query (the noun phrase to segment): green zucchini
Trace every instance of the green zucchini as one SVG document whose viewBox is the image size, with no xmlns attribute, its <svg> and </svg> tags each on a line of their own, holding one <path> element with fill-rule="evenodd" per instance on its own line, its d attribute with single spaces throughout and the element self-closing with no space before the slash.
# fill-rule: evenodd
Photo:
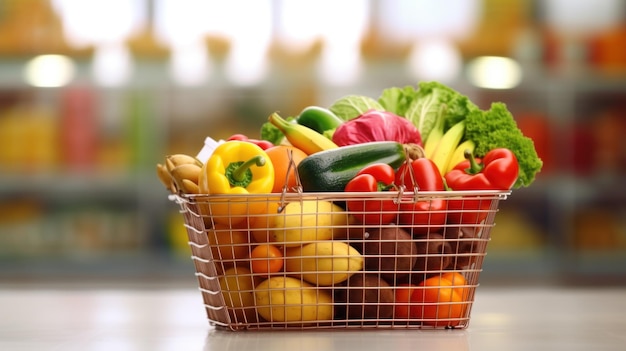
<svg viewBox="0 0 626 351">
<path fill-rule="evenodd" d="M 406 159 L 404 146 L 398 142 L 388 141 L 380 141 L 351 145 L 323 151 L 310 155 L 300 162 L 297 169 L 303 191 L 308 192 L 343 192 L 346 185 L 363 167 L 376 163 L 386 163 L 397 169 Z"/>
<path fill-rule="evenodd" d="M 305 126 L 316 131 L 321 134 L 327 131 L 335 129 L 344 122 L 341 119 L 328 109 L 316 106 L 310 106 L 303 109 L 300 114 L 296 119 L 296 122 L 301 125 Z"/>
</svg>

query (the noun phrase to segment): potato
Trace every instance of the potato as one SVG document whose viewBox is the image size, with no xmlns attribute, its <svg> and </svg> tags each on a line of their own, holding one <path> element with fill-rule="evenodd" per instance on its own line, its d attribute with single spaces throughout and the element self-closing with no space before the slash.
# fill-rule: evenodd
<svg viewBox="0 0 626 351">
<path fill-rule="evenodd" d="M 378 319 L 391 318 L 393 314 L 394 290 L 388 283 L 376 274 L 363 272 L 352 276 L 347 282 L 347 287 L 335 290 L 335 301 L 337 308 L 337 317 L 351 319 Z"/>
<path fill-rule="evenodd" d="M 248 322 L 256 320 L 256 314 L 254 311 L 254 297 L 253 293 L 254 285 L 254 280 L 250 269 L 240 266 L 235 266 L 226 270 L 223 276 L 220 276 L 218 280 L 225 303 L 229 308 L 229 312 L 232 318 L 237 322 Z"/>
<path fill-rule="evenodd" d="M 457 254 L 451 264 L 452 268 L 461 269 L 467 268 L 477 259 L 480 254 L 484 253 L 486 249 L 487 241 L 480 239 L 482 232 L 482 227 L 452 227 L 445 230 L 443 234 L 446 239 L 448 239 L 453 253 Z"/>
<path fill-rule="evenodd" d="M 286 322 L 301 321 L 306 322 L 332 319 L 333 313 L 332 297 L 329 291 L 315 288 L 313 285 L 292 277 L 276 276 L 263 281 L 257 285 L 254 292 L 258 314 L 267 321 L 276 322 Z"/>
<path fill-rule="evenodd" d="M 272 241 L 284 246 L 289 247 L 299 246 L 304 242 L 310 242 L 318 240 L 327 240 L 337 237 L 346 237 L 347 226 L 348 222 L 348 215 L 346 211 L 332 202 L 321 200 L 305 200 L 303 201 L 296 201 L 288 203 L 283 210 L 274 220 L 274 226 L 270 232 Z"/>
<path fill-rule="evenodd" d="M 363 269 L 364 264 L 364 260 L 361 254 L 355 249 L 349 245 L 343 242 L 331 240 L 318 241 L 304 245 L 300 247 L 289 248 L 286 252 L 285 263 L 285 271 L 295 273 L 301 276 L 307 282 L 320 286 L 331 286 L 342 282 L 348 279 L 354 273 Z"/>
<path fill-rule="evenodd" d="M 416 260 L 417 248 L 410 234 L 402 228 L 395 226 L 390 226 L 386 227 L 378 228 L 368 231 L 368 238 L 363 241 L 363 252 L 365 256 L 365 264 L 366 270 L 380 272 L 380 276 L 388 282 L 391 283 L 408 275 L 415 264 Z"/>
<path fill-rule="evenodd" d="M 415 240 L 418 256 L 415 264 L 413 267 L 413 271 L 430 273 L 430 272 L 437 273 L 442 270 L 447 269 L 454 260 L 452 248 L 449 242 L 440 233 L 430 233 L 426 235 L 415 236 Z"/>
</svg>

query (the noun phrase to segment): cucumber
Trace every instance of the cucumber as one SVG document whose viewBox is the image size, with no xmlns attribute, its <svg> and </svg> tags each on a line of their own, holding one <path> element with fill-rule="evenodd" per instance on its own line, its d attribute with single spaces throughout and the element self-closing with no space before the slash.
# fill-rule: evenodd
<svg viewBox="0 0 626 351">
<path fill-rule="evenodd" d="M 297 123 L 312 129 L 322 134 L 326 131 L 333 130 L 343 123 L 341 119 L 328 109 L 316 106 L 310 106 L 303 109 L 300 114 L 296 119 Z"/>
<path fill-rule="evenodd" d="M 363 167 L 376 163 L 386 163 L 397 169 L 406 159 L 404 146 L 398 142 L 388 141 L 380 141 L 351 145 L 318 152 L 307 157 L 300 162 L 297 169 L 303 191 L 308 192 L 343 192 L 346 185 Z"/>
</svg>

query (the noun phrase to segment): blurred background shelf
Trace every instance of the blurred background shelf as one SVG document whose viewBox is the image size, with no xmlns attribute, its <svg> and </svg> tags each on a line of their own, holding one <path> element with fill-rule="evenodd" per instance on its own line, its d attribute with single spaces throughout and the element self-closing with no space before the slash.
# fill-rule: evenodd
<svg viewBox="0 0 626 351">
<path fill-rule="evenodd" d="M 501 205 L 483 274 L 487 282 L 541 281 L 545 282 L 623 284 L 626 280 L 626 189 L 622 184 L 626 169 L 626 4 L 616 0 L 557 1 L 491 0 L 460 1 L 452 7 L 433 2 L 362 0 L 349 6 L 303 1 L 293 8 L 282 1 L 241 1 L 240 6 L 254 6 L 256 16 L 231 15 L 238 9 L 216 2 L 174 5 L 164 0 L 140 0 L 113 6 L 105 1 L 94 1 L 89 8 L 63 0 L 0 0 L 0 280 L 29 279 L 181 279 L 194 280 L 181 218 L 156 177 L 154 166 L 168 153 L 197 153 L 207 135 L 217 139 L 241 132 L 258 138 L 260 126 L 273 110 L 292 116 L 308 105 L 327 106 L 347 93 L 377 97 L 384 87 L 414 85 L 421 80 L 439 80 L 469 96 L 479 107 L 488 108 L 493 101 L 505 101 L 524 133 L 533 139 L 545 166 L 532 187 L 518 189 Z M 510 58 L 521 74 L 517 83 L 503 89 L 482 86 L 471 72 L 478 59 L 493 56 Z M 325 15 L 327 28 L 318 28 L 305 20 L 316 10 Z M 36 69 L 50 54 L 56 66 Z M 349 16 L 353 26 L 332 26 Z M 122 21 L 114 28 L 110 26 L 112 15 Z M 423 13 L 441 20 L 428 22 Z"/>
</svg>

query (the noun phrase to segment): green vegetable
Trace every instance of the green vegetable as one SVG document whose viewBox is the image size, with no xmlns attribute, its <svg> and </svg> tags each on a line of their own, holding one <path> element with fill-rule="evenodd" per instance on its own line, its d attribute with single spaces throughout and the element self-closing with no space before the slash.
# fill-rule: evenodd
<svg viewBox="0 0 626 351">
<path fill-rule="evenodd" d="M 519 178 L 513 188 L 528 186 L 533 182 L 543 163 L 537 154 L 532 140 L 524 136 L 504 103 L 494 103 L 489 110 L 485 111 L 480 109 L 465 96 L 449 87 L 437 82 L 421 82 L 413 101 L 407 111 L 405 117 L 413 122 L 421 133 L 423 140 L 428 141 L 429 134 L 438 126 L 444 132 L 454 125 L 461 121 L 465 121 L 465 135 L 463 140 L 472 140 L 476 146 L 474 153 L 478 157 L 482 157 L 489 151 L 496 148 L 506 148 L 512 151 L 518 159 L 520 170 Z M 402 94 L 396 95 L 402 98 Z"/>
<path fill-rule="evenodd" d="M 274 145 L 278 145 L 282 142 L 285 137 L 283 133 L 270 122 L 266 122 L 262 124 L 260 131 L 260 137 L 262 140 L 266 140 L 273 143 Z M 286 120 L 291 122 L 296 119 L 293 117 L 287 117 Z"/>
<path fill-rule="evenodd" d="M 534 180 L 537 173 L 541 170 L 543 163 L 537 154 L 532 139 L 525 137 L 517 125 L 512 115 L 508 110 L 505 103 L 497 102 L 492 104 L 490 109 L 485 111 L 477 110 L 472 111 L 465 117 L 466 129 L 464 138 L 475 142 L 476 146 L 474 153 L 477 157 L 482 157 L 491 150 L 497 148 L 506 148 L 512 151 L 515 155 L 518 161 L 519 167 L 519 176 L 513 188 L 517 188 L 530 185 Z"/>
<path fill-rule="evenodd" d="M 309 192 L 339 192 L 344 191 L 346 185 L 363 167 L 376 163 L 386 163 L 397 169 L 406 159 L 404 146 L 398 142 L 384 141 L 382 142 L 373 142 L 351 145 L 319 152 L 304 158 L 297 167 L 298 174 L 304 191 Z"/>
<path fill-rule="evenodd" d="M 385 109 L 380 103 L 373 99 L 365 96 L 353 95 L 348 95 L 334 102 L 328 109 L 344 121 L 351 120 L 372 109 L 380 111 L 384 111 Z"/>
<path fill-rule="evenodd" d="M 388 88 L 384 90 L 378 100 L 378 101 L 386 111 L 391 112 L 399 116 L 404 117 L 408 109 L 415 99 L 418 93 L 414 87 L 410 86 L 405 86 L 404 88 L 394 87 Z"/>
<path fill-rule="evenodd" d="M 316 106 L 308 106 L 302 110 L 296 120 L 297 123 L 310 128 L 321 134 L 323 134 L 329 130 L 333 130 L 343 123 L 343 120 L 338 117 L 328 109 Z"/>
<path fill-rule="evenodd" d="M 420 82 L 418 85 L 419 88 L 404 116 L 414 124 L 420 132 L 423 140 L 428 140 L 428 137 L 433 128 L 439 123 L 443 123 L 444 130 L 455 124 L 466 116 L 471 111 L 478 110 L 478 107 L 469 100 L 469 98 L 461 94 L 449 87 L 437 82 Z"/>
</svg>

